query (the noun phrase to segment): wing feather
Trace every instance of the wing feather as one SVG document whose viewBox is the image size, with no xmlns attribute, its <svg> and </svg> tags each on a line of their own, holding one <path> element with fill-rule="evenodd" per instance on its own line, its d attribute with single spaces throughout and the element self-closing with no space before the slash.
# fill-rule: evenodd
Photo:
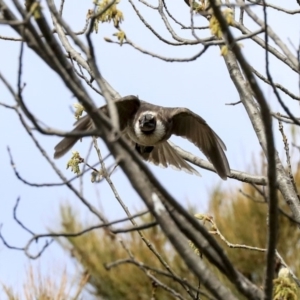
<svg viewBox="0 0 300 300">
<path fill-rule="evenodd" d="M 120 99 L 115 102 L 119 117 L 120 127 L 120 131 L 124 130 L 128 124 L 129 120 L 134 117 L 140 106 L 140 100 L 135 96 L 127 96 Z M 56 145 L 54 149 L 55 149 L 54 158 L 59 158 L 69 151 L 80 138 L 81 137 L 65 137 Z M 89 115 L 86 115 L 78 120 L 78 121 L 74 123 L 75 128 L 71 132 L 77 132 L 90 130 L 93 126 L 93 123 Z M 109 115 L 107 105 L 98 108 L 107 115 Z"/>
<path fill-rule="evenodd" d="M 200 149 L 214 166 L 217 172 L 222 179 L 226 180 L 228 175 L 230 174 L 230 169 L 228 161 L 226 156 L 223 150 L 226 150 L 226 146 L 220 138 L 209 126 L 204 119 L 199 116 L 188 109 L 184 108 L 177 108 L 173 109 L 169 108 L 172 120 L 172 134 L 186 138 Z"/>
</svg>

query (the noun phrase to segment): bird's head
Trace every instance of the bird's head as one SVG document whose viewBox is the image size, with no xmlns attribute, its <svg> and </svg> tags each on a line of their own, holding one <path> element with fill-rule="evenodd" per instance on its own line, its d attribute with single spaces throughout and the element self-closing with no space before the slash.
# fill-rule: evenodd
<svg viewBox="0 0 300 300">
<path fill-rule="evenodd" d="M 138 121 L 139 123 L 139 127 L 142 132 L 152 132 L 155 130 L 156 126 L 156 116 L 150 113 L 142 114 Z"/>
</svg>

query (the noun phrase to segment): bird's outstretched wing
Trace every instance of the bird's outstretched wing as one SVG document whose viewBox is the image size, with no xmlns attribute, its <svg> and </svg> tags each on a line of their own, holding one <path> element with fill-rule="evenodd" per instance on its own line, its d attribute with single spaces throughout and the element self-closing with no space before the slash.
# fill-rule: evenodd
<svg viewBox="0 0 300 300">
<path fill-rule="evenodd" d="M 172 130 L 172 134 L 183 137 L 187 139 L 198 147 L 205 155 L 208 159 L 214 166 L 218 174 L 222 179 L 226 180 L 228 175 L 230 174 L 230 169 L 228 161 L 224 152 L 226 150 L 226 146 L 216 133 L 210 128 L 204 119 L 199 116 L 188 109 L 184 108 L 168 108 L 170 111 L 171 118 L 173 122 Z"/>
<path fill-rule="evenodd" d="M 129 119 L 133 118 L 140 106 L 140 100 L 135 96 L 127 96 L 120 99 L 115 102 L 119 117 L 120 131 L 123 131 L 126 127 Z M 81 137 L 65 137 L 62 141 L 57 144 L 54 149 L 55 149 L 54 158 L 59 158 L 69 151 L 80 138 Z M 76 122 L 75 122 L 74 126 L 77 126 L 71 132 L 77 132 L 90 130 L 93 126 L 93 123 L 88 114 L 80 119 Z M 106 105 L 99 108 L 102 112 L 108 115 L 108 109 Z"/>
<path fill-rule="evenodd" d="M 145 147 L 146 152 L 142 151 L 139 151 L 143 159 L 154 164 L 162 167 L 166 167 L 170 166 L 175 169 L 179 170 L 183 170 L 188 173 L 193 174 L 200 176 L 199 172 L 198 172 L 185 161 L 177 152 L 167 141 L 164 142 L 159 144 L 153 147 L 152 152 L 151 150 L 149 154 L 148 148 L 151 148 L 149 147 Z"/>
</svg>

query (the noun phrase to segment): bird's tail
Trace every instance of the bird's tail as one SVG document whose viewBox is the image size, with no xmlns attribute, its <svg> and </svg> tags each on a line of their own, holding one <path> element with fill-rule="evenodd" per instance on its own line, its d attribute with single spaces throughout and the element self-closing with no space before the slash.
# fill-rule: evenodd
<svg viewBox="0 0 300 300">
<path fill-rule="evenodd" d="M 55 159 L 59 158 L 69 151 L 80 138 L 81 137 L 65 137 L 56 145 L 54 149 L 55 149 L 54 157 Z M 92 121 L 88 115 L 86 115 L 86 116 L 77 121 L 75 124 L 76 127 L 72 130 L 72 132 L 76 132 L 85 131 L 91 128 L 92 128 Z"/>
</svg>

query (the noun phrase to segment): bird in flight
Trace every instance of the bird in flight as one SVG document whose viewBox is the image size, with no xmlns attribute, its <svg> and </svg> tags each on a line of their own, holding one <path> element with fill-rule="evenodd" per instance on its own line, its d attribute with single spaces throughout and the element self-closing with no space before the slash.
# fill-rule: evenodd
<svg viewBox="0 0 300 300">
<path fill-rule="evenodd" d="M 210 127 L 203 118 L 186 108 L 172 108 L 155 105 L 149 103 L 141 100 L 135 96 L 127 96 L 115 101 L 116 108 L 119 116 L 120 130 L 125 137 L 129 140 L 135 149 L 141 156 L 145 160 L 160 166 L 165 167 L 171 166 L 176 169 L 199 175 L 199 173 L 181 157 L 173 147 L 168 143 L 168 139 L 173 135 L 182 137 L 190 141 L 202 151 L 207 158 L 213 165 L 218 175 L 225 180 L 230 173 L 230 167 L 224 151 L 227 147 L 219 137 Z M 81 137 L 66 137 L 55 146 L 54 158 L 59 158 L 69 151 Z M 91 118 L 87 115 L 77 121 L 74 125 L 76 126 L 73 131 L 77 132 L 91 130 L 94 126 Z M 108 111 L 107 104 L 99 108 L 102 112 L 108 115 Z"/>
</svg>

